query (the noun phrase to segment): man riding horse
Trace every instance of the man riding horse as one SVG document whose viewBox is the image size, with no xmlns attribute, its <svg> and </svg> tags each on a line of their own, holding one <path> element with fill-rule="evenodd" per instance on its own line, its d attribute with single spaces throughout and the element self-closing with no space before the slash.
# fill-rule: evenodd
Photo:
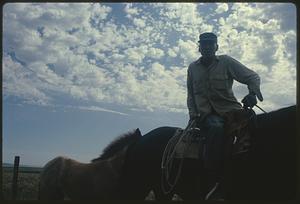
<svg viewBox="0 0 300 204">
<path fill-rule="evenodd" d="M 242 102 L 246 109 L 251 108 L 257 103 L 256 96 L 260 101 L 264 101 L 260 89 L 260 78 L 257 73 L 251 70 L 236 60 L 229 56 L 225 55 L 215 55 L 218 49 L 217 36 L 213 33 L 209 32 L 199 35 L 199 51 L 202 56 L 197 60 L 191 63 L 188 68 L 187 81 L 187 91 L 188 89 L 187 104 L 190 118 L 189 122 L 196 121 L 197 127 L 202 128 L 206 130 L 206 150 L 203 156 L 205 162 L 205 166 L 210 174 L 209 179 L 212 186 L 210 194 L 208 193 L 207 199 L 222 199 L 224 195 L 222 182 L 223 178 L 224 156 L 224 131 L 225 115 L 230 112 L 243 109 L 242 105 L 238 102 L 233 93 L 232 89 L 233 79 L 248 86 L 249 93 L 243 98 Z"/>
</svg>

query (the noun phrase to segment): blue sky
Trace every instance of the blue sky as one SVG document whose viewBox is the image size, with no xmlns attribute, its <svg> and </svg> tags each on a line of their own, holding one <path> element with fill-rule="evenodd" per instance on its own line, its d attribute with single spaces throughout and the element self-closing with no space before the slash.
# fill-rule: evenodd
<svg viewBox="0 0 300 204">
<path fill-rule="evenodd" d="M 289 3 L 103 3 L 6 3 L 3 8 L 3 59 L 2 63 L 3 75 L 3 162 L 12 162 L 15 155 L 21 155 L 21 164 L 40 166 L 55 156 L 62 155 L 76 159 L 82 162 L 88 162 L 99 155 L 105 146 L 121 134 L 137 128 L 144 134 L 151 130 L 160 126 L 176 126 L 184 128 L 188 119 L 186 103 L 186 76 L 187 66 L 201 56 L 197 51 L 197 42 L 199 33 L 213 31 L 218 35 L 219 50 L 218 55 L 225 54 L 230 55 L 258 73 L 261 77 L 261 90 L 265 100 L 258 105 L 269 111 L 296 104 L 296 7 Z M 239 102 L 247 93 L 246 86 L 235 81 L 233 89 Z M 261 110 L 254 109 L 259 114 Z"/>
</svg>

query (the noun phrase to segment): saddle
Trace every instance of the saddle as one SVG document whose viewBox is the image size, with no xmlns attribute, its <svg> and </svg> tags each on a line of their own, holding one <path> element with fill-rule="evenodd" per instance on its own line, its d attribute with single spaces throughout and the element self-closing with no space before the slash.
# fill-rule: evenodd
<svg viewBox="0 0 300 204">
<path fill-rule="evenodd" d="M 229 150 L 231 155 L 235 155 L 243 153 L 248 152 L 251 146 L 251 132 L 250 130 L 252 118 L 255 114 L 254 111 L 251 111 L 242 109 L 240 110 L 235 110 L 227 113 L 223 116 L 225 120 L 225 131 L 226 145 L 230 145 Z M 188 127 L 185 129 L 178 129 L 174 135 L 171 139 L 177 143 L 174 144 L 175 158 L 190 158 L 197 159 L 202 156 L 203 149 L 205 146 L 205 135 L 202 134 L 200 129 L 193 125 Z M 184 133 L 185 131 L 185 135 L 181 135 Z"/>
<path fill-rule="evenodd" d="M 188 131 L 187 129 L 187 134 L 183 135 L 182 134 L 184 133 L 184 129 L 178 129 L 176 133 L 175 133 L 173 137 L 176 138 L 174 137 L 178 138 L 176 140 L 178 141 L 174 147 L 175 151 L 174 157 L 177 158 L 199 158 L 200 155 L 199 155 L 203 147 L 205 138 L 200 134 L 200 129 L 195 127 L 191 127 Z"/>
</svg>

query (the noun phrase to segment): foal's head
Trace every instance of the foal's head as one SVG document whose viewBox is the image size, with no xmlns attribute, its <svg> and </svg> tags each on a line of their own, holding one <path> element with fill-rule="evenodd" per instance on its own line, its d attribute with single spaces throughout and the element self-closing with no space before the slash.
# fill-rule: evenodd
<svg viewBox="0 0 300 204">
<path fill-rule="evenodd" d="M 114 156 L 118 153 L 125 148 L 127 149 L 127 147 L 135 142 L 142 136 L 140 131 L 138 127 L 136 130 L 132 131 L 129 132 L 122 135 L 121 135 L 114 140 L 106 147 L 104 149 L 102 153 L 99 157 L 92 160 L 92 162 L 96 162 L 96 161 L 108 159 Z"/>
</svg>

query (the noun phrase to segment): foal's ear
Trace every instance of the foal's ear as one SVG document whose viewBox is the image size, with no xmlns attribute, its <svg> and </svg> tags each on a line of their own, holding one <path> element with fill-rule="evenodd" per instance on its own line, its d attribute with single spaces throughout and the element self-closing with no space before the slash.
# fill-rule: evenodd
<svg viewBox="0 0 300 204">
<path fill-rule="evenodd" d="M 135 131 L 135 135 L 140 136 L 142 136 L 139 128 L 138 127 Z"/>
</svg>

